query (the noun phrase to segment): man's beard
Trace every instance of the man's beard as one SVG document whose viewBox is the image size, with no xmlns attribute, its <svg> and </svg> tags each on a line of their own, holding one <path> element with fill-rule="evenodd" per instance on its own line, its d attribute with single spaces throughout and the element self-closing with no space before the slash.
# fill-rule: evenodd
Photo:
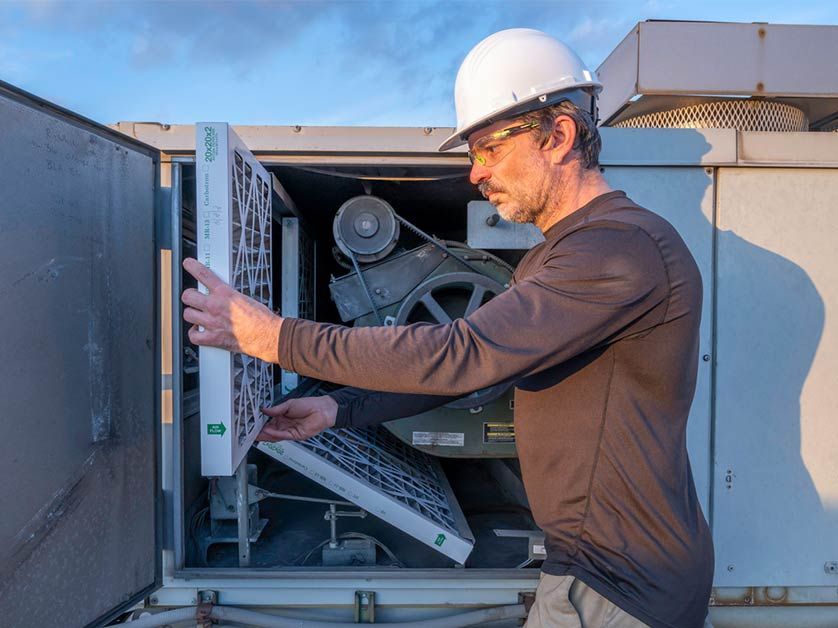
<svg viewBox="0 0 838 628">
<path fill-rule="evenodd" d="M 496 209 L 501 218 L 506 221 L 517 223 L 533 223 L 537 217 L 544 209 L 533 206 L 532 199 L 522 199 L 515 197 L 511 197 L 507 191 L 494 184 L 490 181 L 482 181 L 477 187 L 481 194 L 488 200 L 491 193 L 503 193 L 507 195 L 507 198 L 513 198 L 513 204 L 518 205 L 515 207 L 510 207 L 508 202 L 504 207 L 500 207 L 493 202 L 489 201 Z"/>
</svg>

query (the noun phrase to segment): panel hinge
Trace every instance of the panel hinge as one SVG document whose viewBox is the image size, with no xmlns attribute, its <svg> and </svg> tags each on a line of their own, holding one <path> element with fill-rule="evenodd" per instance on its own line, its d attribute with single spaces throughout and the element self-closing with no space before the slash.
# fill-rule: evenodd
<svg viewBox="0 0 838 628">
<path fill-rule="evenodd" d="M 354 614 L 354 619 L 355 623 L 375 623 L 375 591 L 360 591 L 355 591 Z"/>
</svg>

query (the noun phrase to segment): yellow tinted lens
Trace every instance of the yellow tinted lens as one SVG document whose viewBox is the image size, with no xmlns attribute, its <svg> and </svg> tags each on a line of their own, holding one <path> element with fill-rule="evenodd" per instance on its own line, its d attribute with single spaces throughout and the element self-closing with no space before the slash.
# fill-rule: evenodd
<svg viewBox="0 0 838 628">
<path fill-rule="evenodd" d="M 502 159 L 511 152 L 514 147 L 513 143 L 506 141 L 499 141 L 491 137 L 491 141 L 482 144 L 476 143 L 471 152 L 474 156 L 474 160 L 486 167 L 491 167 L 495 165 Z"/>
<path fill-rule="evenodd" d="M 476 163 L 482 166 L 486 166 L 486 161 L 484 156 L 478 152 L 473 150 L 468 151 L 468 156 L 471 163 L 474 164 Z"/>
</svg>

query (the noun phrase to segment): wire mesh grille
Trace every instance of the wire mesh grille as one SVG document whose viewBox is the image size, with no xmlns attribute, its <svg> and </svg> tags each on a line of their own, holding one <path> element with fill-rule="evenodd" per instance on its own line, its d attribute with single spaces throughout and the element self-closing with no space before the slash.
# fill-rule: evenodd
<svg viewBox="0 0 838 628">
<path fill-rule="evenodd" d="M 254 173 L 252 168 L 238 151 L 234 151 L 232 208 L 232 256 L 233 260 L 231 282 L 235 289 L 251 297 L 272 309 L 271 260 L 271 231 L 270 188 L 260 175 Z M 253 431 L 261 414 L 260 408 L 270 401 L 273 382 L 272 365 L 239 353 L 233 355 L 234 395 L 234 435 L 241 447 Z"/>
<path fill-rule="evenodd" d="M 298 443 L 342 470 L 414 510 L 455 534 L 459 534 L 451 506 L 438 474 L 438 467 L 430 456 L 408 447 L 384 430 L 364 429 L 343 429 L 334 431 L 326 431 L 315 437 Z"/>
<path fill-rule="evenodd" d="M 695 129 L 714 128 L 727 128 L 748 131 L 802 132 L 808 130 L 808 121 L 802 110 L 788 104 L 765 100 L 742 99 L 713 101 L 657 112 L 638 115 L 616 123 L 612 126 L 626 128 L 691 128 Z"/>
</svg>

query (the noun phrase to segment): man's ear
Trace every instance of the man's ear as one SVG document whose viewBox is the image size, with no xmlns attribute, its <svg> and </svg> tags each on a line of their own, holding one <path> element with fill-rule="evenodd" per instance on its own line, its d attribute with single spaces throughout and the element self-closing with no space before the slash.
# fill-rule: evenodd
<svg viewBox="0 0 838 628">
<path fill-rule="evenodd" d="M 551 153 L 550 158 L 552 164 L 556 165 L 564 163 L 572 151 L 576 140 L 577 129 L 574 121 L 570 116 L 564 115 L 559 115 L 554 118 L 552 131 L 545 148 L 549 148 Z"/>
</svg>

